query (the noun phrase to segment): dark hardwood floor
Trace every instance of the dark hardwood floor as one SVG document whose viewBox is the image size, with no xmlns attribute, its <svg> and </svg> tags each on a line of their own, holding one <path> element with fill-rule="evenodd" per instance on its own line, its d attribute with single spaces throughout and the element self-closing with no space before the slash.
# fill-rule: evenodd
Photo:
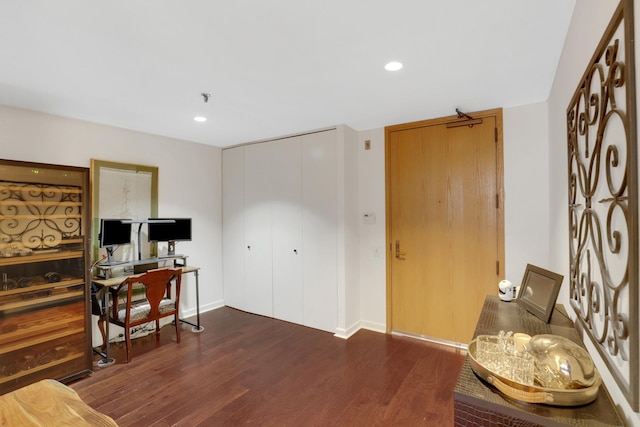
<svg viewBox="0 0 640 427">
<path fill-rule="evenodd" d="M 114 366 L 95 369 L 92 376 L 79 379 L 70 384 L 89 405 L 113 418 L 121 426 L 413 426 L 453 426 L 453 389 L 465 355 L 455 349 L 409 338 L 388 335 L 362 330 L 347 340 L 336 338 L 331 334 L 297 325 L 250 314 L 225 307 L 200 315 L 205 331 L 196 335 L 188 325 L 181 325 L 181 344 L 175 344 L 175 329 L 169 325 L 162 328 L 159 340 L 153 335 L 134 340 L 132 361 L 124 364 L 124 345 L 112 345 L 112 355 L 118 360 Z"/>
</svg>

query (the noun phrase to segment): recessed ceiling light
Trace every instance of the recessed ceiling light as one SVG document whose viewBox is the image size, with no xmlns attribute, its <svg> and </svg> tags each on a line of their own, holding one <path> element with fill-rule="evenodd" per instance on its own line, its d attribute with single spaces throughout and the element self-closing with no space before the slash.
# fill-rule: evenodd
<svg viewBox="0 0 640 427">
<path fill-rule="evenodd" d="M 388 71 L 397 71 L 401 69 L 402 69 L 403 65 L 402 63 L 395 61 L 391 61 L 385 65 L 385 69 Z"/>
<path fill-rule="evenodd" d="M 202 116 L 195 116 L 194 119 L 194 121 L 199 122 L 206 122 L 207 120 L 207 118 Z"/>
</svg>

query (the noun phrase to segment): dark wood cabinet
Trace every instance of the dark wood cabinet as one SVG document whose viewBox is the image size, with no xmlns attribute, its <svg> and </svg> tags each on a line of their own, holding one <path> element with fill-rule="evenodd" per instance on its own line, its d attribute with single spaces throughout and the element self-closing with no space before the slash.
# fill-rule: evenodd
<svg viewBox="0 0 640 427">
<path fill-rule="evenodd" d="M 0 395 L 47 377 L 64 381 L 90 372 L 92 365 L 89 302 L 89 270 L 87 254 L 89 230 L 89 169 L 85 168 L 0 160 Z"/>
</svg>

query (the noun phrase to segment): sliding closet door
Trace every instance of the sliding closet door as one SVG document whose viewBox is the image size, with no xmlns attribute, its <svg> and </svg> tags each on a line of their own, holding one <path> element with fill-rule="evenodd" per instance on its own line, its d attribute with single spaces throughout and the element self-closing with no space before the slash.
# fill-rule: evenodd
<svg viewBox="0 0 640 427">
<path fill-rule="evenodd" d="M 271 317 L 273 313 L 272 298 L 272 265 L 271 196 L 271 161 L 270 144 L 265 143 L 244 146 L 244 210 L 245 234 L 244 238 L 245 250 L 245 274 L 246 310 L 250 312 Z"/>
<path fill-rule="evenodd" d="M 303 323 L 303 297 L 302 274 L 302 209 L 301 204 L 302 192 L 301 137 L 293 137 L 271 142 L 272 188 L 272 222 L 273 244 L 273 317 L 280 319 L 301 324 Z"/>
<path fill-rule="evenodd" d="M 303 214 L 302 218 L 303 256 L 304 325 L 333 332 L 335 332 L 337 325 L 337 154 L 336 131 L 332 130 L 302 136 L 302 200 Z"/>
<path fill-rule="evenodd" d="M 225 305 L 246 311 L 245 294 L 245 275 L 244 216 L 244 147 L 232 148 L 222 151 L 223 191 L 222 197 L 223 219 L 223 284 Z"/>
</svg>

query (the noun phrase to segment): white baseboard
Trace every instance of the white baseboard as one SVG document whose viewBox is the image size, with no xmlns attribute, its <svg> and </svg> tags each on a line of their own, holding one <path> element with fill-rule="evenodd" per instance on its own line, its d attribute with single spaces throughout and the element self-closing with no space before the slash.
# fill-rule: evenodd
<svg viewBox="0 0 640 427">
<path fill-rule="evenodd" d="M 225 306 L 224 302 L 223 300 L 219 300 L 205 305 L 200 305 L 200 314 Z M 180 318 L 186 318 L 196 316 L 197 312 L 195 307 L 181 311 Z"/>
<path fill-rule="evenodd" d="M 372 322 L 366 321 L 362 321 L 361 324 L 361 328 L 364 329 L 376 332 L 382 333 L 386 333 L 386 324 L 382 323 Z"/>
<path fill-rule="evenodd" d="M 382 333 L 386 333 L 386 325 L 378 323 L 365 321 L 358 321 L 346 329 L 341 328 L 337 328 L 334 336 L 338 338 L 347 339 L 351 337 L 361 329 L 364 329 L 376 332 Z"/>
<path fill-rule="evenodd" d="M 335 331 L 334 336 L 338 338 L 347 339 L 357 332 L 360 328 L 359 322 L 357 322 L 357 323 L 346 329 L 342 328 L 336 328 L 336 333 Z"/>
</svg>

